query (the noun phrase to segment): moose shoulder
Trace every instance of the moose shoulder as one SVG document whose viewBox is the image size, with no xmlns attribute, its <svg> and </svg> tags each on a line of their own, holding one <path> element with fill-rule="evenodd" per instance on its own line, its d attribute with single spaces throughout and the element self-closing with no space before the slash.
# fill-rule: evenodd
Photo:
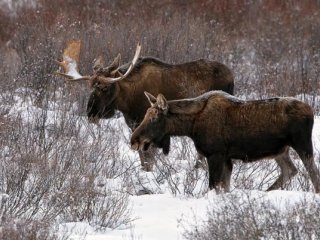
<svg viewBox="0 0 320 240">
<path fill-rule="evenodd" d="M 146 92 L 151 105 L 139 127 L 133 133 L 131 139 L 132 148 L 136 150 L 146 150 L 153 142 L 156 146 L 165 136 L 189 136 L 194 142 L 197 150 L 203 154 L 207 159 L 209 170 L 209 187 L 212 188 L 229 190 L 230 180 L 232 169 L 232 159 L 240 159 L 249 162 L 268 157 L 274 157 L 280 168 L 281 173 L 278 179 L 268 190 L 278 189 L 293 176 L 297 171 L 288 154 L 288 148 L 291 147 L 297 152 L 310 176 L 316 192 L 320 192 L 320 175 L 313 158 L 312 136 L 313 120 L 313 112 L 310 106 L 293 98 L 276 98 L 253 101 L 245 101 L 241 100 L 221 91 L 212 91 L 195 98 L 169 101 L 160 93 L 157 98 Z"/>
<path fill-rule="evenodd" d="M 114 116 L 116 110 L 122 112 L 128 126 L 133 130 L 142 120 L 145 113 L 149 106 L 148 102 L 144 96 L 144 90 L 153 94 L 164 93 L 168 99 L 190 98 L 211 90 L 223 90 L 233 95 L 234 82 L 233 74 L 227 66 L 219 62 L 206 60 L 198 60 L 174 65 L 166 63 L 154 58 L 139 58 L 141 46 L 137 46 L 133 60 L 126 64 L 120 66 L 120 55 L 117 56 L 109 66 L 105 67 L 102 58 L 98 58 L 93 67 L 93 74 L 88 76 L 81 76 L 78 71 L 78 65 L 80 46 L 80 41 L 71 41 L 68 45 L 64 52 L 63 61 L 58 63 L 64 68 L 65 72 L 59 74 L 73 81 L 84 80 L 88 80 L 92 89 L 87 106 L 87 114 L 90 121 L 96 123 L 101 119 L 106 119 Z M 152 154 L 150 152 L 139 152 L 142 166 L 146 165 L 145 170 L 152 170 Z M 166 154 L 169 150 L 170 138 L 166 137 L 159 145 Z"/>
</svg>

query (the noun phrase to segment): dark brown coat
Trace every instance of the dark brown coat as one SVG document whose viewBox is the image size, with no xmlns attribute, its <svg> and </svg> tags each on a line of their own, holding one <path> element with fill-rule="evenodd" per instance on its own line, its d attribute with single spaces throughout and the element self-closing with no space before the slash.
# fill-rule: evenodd
<svg viewBox="0 0 320 240">
<path fill-rule="evenodd" d="M 148 102 L 144 95 L 144 91 L 148 91 L 152 94 L 164 93 L 168 99 L 176 99 L 190 97 L 195 97 L 210 90 L 221 90 L 233 94 L 234 85 L 232 72 L 225 65 L 215 61 L 203 60 L 203 59 L 181 64 L 173 65 L 165 63 L 153 58 L 141 58 L 130 74 L 124 79 L 118 82 L 113 83 L 109 85 L 101 84 L 97 84 L 94 88 L 90 96 L 87 109 L 88 118 L 109 118 L 113 116 L 115 110 L 121 111 L 130 127 L 133 127 L 141 122 L 145 113 L 149 106 Z M 121 68 L 120 72 L 126 72 L 126 68 Z"/>
<path fill-rule="evenodd" d="M 153 58 L 141 58 L 130 74 L 123 80 L 107 85 L 98 83 L 94 86 L 87 105 L 87 114 L 90 120 L 97 121 L 97 119 L 106 119 L 114 116 L 115 111 L 118 110 L 123 113 L 126 123 L 133 130 L 142 120 L 145 113 L 149 106 L 148 102 L 144 95 L 144 90 L 153 94 L 164 93 L 168 99 L 174 99 L 190 97 L 194 97 L 211 90 L 223 90 L 233 95 L 234 82 L 232 73 L 227 66 L 221 63 L 202 59 L 195 61 L 181 64 L 173 65 L 165 63 Z M 152 170 L 152 160 L 147 158 L 153 158 L 151 153 L 140 153 L 141 162 L 144 166 L 144 161 L 149 162 L 150 166 L 146 166 L 146 170 Z M 164 138 L 161 144 L 164 153 L 167 154 L 170 144 L 170 138 Z M 126 68 L 120 68 L 119 72 L 126 72 Z"/>
<path fill-rule="evenodd" d="M 152 107 L 148 109 L 144 119 L 140 125 L 134 132 L 131 139 L 132 148 L 146 150 L 151 143 L 156 145 L 166 136 L 189 136 L 194 142 L 197 150 L 207 158 L 209 169 L 209 187 L 229 189 L 230 179 L 232 168 L 232 159 L 240 159 L 246 162 L 250 162 L 264 158 L 276 156 L 276 160 L 281 169 L 281 174 L 278 180 L 268 190 L 278 188 L 297 172 L 288 155 L 288 147 L 292 147 L 298 154 L 302 160 L 310 176 L 316 192 L 320 192 L 320 176 L 313 159 L 312 137 L 313 119 L 313 112 L 310 106 L 293 98 L 276 98 L 254 101 L 243 101 L 221 91 L 211 91 L 196 98 L 167 101 L 162 95 L 158 95 L 157 99 L 151 95 L 147 94 Z"/>
<path fill-rule="evenodd" d="M 64 52 L 62 61 L 58 62 L 60 66 L 64 69 L 64 73 L 58 72 L 57 74 L 61 75 L 71 81 L 81 81 L 85 80 L 89 82 L 92 89 L 87 106 L 87 114 L 90 122 L 96 123 L 101 119 L 106 119 L 114 116 L 116 110 L 122 112 L 128 126 L 133 129 L 141 122 L 149 105 L 143 94 L 145 90 L 153 94 L 164 93 L 168 99 L 174 99 L 190 97 L 194 97 L 211 90 L 222 90 L 227 92 L 233 94 L 234 83 L 233 76 L 229 68 L 221 63 L 202 59 L 191 62 L 173 65 L 161 61 L 154 58 L 139 58 L 141 47 L 140 43 L 137 46 L 136 51 L 132 61 L 125 65 L 120 66 L 120 53 L 109 66 L 105 67 L 104 62 L 102 57 L 97 58 L 93 66 L 93 75 L 82 76 L 78 71 L 78 66 L 81 44 L 81 40 L 70 40 Z M 147 170 L 152 170 L 152 151 L 147 153 L 139 152 L 142 165 Z M 164 139 L 160 145 L 165 153 L 167 153 L 170 145 L 170 137 Z M 144 164 L 145 159 L 149 164 Z"/>
</svg>

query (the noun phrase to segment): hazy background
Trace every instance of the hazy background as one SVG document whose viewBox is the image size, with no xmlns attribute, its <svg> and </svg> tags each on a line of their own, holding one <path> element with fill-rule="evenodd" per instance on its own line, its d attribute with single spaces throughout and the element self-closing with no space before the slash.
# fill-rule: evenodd
<svg viewBox="0 0 320 240">
<path fill-rule="evenodd" d="M 118 53 L 122 54 L 123 61 L 129 61 L 133 54 L 137 42 L 141 42 L 143 48 L 142 55 L 157 57 L 170 63 L 179 63 L 200 58 L 207 58 L 220 61 L 228 65 L 234 72 L 236 84 L 235 95 L 259 98 L 267 96 L 308 94 L 314 97 L 319 93 L 320 33 L 319 29 L 320 21 L 319 0 L 295 1 L 279 1 L 275 0 L 257 1 L 234 0 L 218 1 L 195 1 L 175 0 L 157 1 L 151 0 L 139 1 L 119 0 L 115 1 L 107 0 L 90 1 L 86 0 L 51 0 L 26 1 L 3 1 L 0 13 L 0 53 L 1 69 L 0 83 L 2 89 L 28 85 L 39 90 L 39 98 L 46 94 L 42 88 L 55 88 L 57 83 L 62 87 L 63 81 L 48 75 L 58 68 L 54 61 L 59 58 L 68 39 L 77 38 L 82 39 L 81 70 L 83 74 L 91 73 L 93 59 L 102 53 L 109 63 Z M 307 99 L 319 111 L 314 99 Z"/>
<path fill-rule="evenodd" d="M 287 1 L 271 0 L 211 0 L 201 1 L 171 0 L 163 1 L 99 0 L 42 0 L 6 1 L 0 0 L 0 239 L 20 240 L 25 239 L 35 240 L 68 239 L 68 234 L 62 234 L 58 224 L 73 222 L 87 224 L 96 230 L 124 227 L 136 219 L 130 212 L 131 200 L 142 194 L 158 197 L 165 193 L 185 199 L 203 197 L 207 192 L 207 172 L 203 169 L 195 170 L 194 166 L 197 156 L 192 142 L 185 138 L 173 138 L 170 156 L 156 155 L 156 167 L 152 173 L 142 172 L 137 152 L 130 151 L 129 144 L 130 133 L 122 117 L 102 121 L 100 127 L 88 123 L 85 112 L 90 89 L 85 83 L 69 84 L 53 73 L 59 68 L 55 61 L 60 58 L 68 40 L 73 38 L 82 39 L 80 70 L 81 74 L 91 74 L 93 59 L 102 54 L 109 64 L 119 52 L 124 63 L 132 59 L 137 42 L 142 43 L 142 55 L 156 57 L 170 63 L 180 63 L 202 58 L 220 61 L 230 67 L 235 77 L 235 95 L 245 99 L 257 99 L 274 96 L 294 96 L 310 104 L 319 116 L 320 108 L 320 0 Z M 239 199 L 226 194 L 226 199 L 220 201 L 230 206 L 216 213 L 223 220 L 212 215 L 210 240 L 219 228 L 223 237 L 231 229 L 235 239 L 245 239 L 252 234 L 257 237 L 261 232 L 250 220 L 253 212 L 259 219 L 264 216 L 267 239 L 269 233 L 289 235 L 294 239 L 319 236 L 319 203 L 306 208 L 304 203 L 283 215 L 274 216 L 275 212 L 268 204 L 258 207 L 253 201 L 243 210 L 236 205 Z M 232 177 L 232 189 L 266 190 L 275 180 L 280 171 L 273 160 L 264 160 L 251 164 L 235 162 Z M 290 155 L 298 169 L 298 174 L 285 186 L 284 190 L 313 191 L 308 175 L 296 153 L 292 151 Z M 317 118 L 313 134 L 316 163 L 319 167 L 320 126 Z M 205 239 L 202 237 L 196 238 L 197 229 L 188 228 L 188 239 Z M 287 223 L 287 229 L 279 221 Z M 240 223 L 248 227 L 239 228 Z M 260 215 L 263 209 L 268 213 Z M 245 213 L 247 221 L 242 221 Z"/>
</svg>

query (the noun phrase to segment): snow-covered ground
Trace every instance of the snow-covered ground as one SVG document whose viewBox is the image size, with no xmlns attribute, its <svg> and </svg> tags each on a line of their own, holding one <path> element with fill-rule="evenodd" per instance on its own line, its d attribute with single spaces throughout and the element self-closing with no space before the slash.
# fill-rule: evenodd
<svg viewBox="0 0 320 240">
<path fill-rule="evenodd" d="M 280 211 L 285 211 L 295 204 L 304 201 L 320 205 L 320 195 L 309 192 L 295 191 L 275 191 L 269 192 L 259 191 L 255 188 L 243 190 L 235 187 L 234 182 L 230 193 L 216 195 L 214 191 L 206 192 L 205 176 L 202 171 L 202 179 L 192 189 L 194 195 L 184 194 L 183 183 L 187 164 L 183 159 L 177 152 L 172 151 L 167 158 L 169 159 L 169 163 L 178 166 L 181 171 L 176 174 L 171 176 L 177 184 L 176 194 L 173 194 L 165 180 L 163 184 L 156 183 L 154 174 L 141 171 L 137 174 L 142 180 L 147 180 L 145 185 L 153 194 L 140 195 L 140 196 L 130 193 L 129 199 L 129 203 L 131 210 L 131 222 L 115 229 L 107 229 L 102 231 L 98 231 L 87 223 L 83 222 L 70 222 L 59 225 L 59 234 L 66 235 L 75 240 L 81 239 L 92 240 L 115 240 L 120 239 L 131 240 L 135 239 L 148 240 L 178 240 L 183 239 L 183 233 L 188 225 L 206 219 L 206 215 L 209 209 L 215 208 L 219 209 L 227 200 L 237 196 L 237 201 L 244 201 L 253 200 L 259 203 L 270 203 Z M 50 137 L 50 126 L 53 126 L 63 118 L 73 118 L 71 113 L 75 110 L 70 110 L 70 116 L 64 116 L 65 112 L 59 111 L 59 103 L 48 104 L 47 109 L 42 109 L 34 106 L 31 99 L 18 97 L 19 93 L 28 91 L 24 89 L 16 92 L 17 96 L 14 98 L 15 106 L 9 105 L 3 108 L 8 108 L 8 116 L 14 118 L 21 117 L 26 124 L 31 124 L 43 114 L 44 110 L 46 114 L 45 123 L 46 134 Z M 128 140 L 130 134 L 122 118 L 103 121 L 102 128 L 107 127 L 107 122 L 111 126 L 121 130 L 123 135 L 117 143 L 121 157 L 119 158 L 125 158 L 139 168 L 138 154 L 130 150 Z M 88 126 L 86 117 L 82 117 L 76 116 L 76 125 L 79 125 L 82 133 L 86 136 L 86 141 L 90 142 L 94 142 L 96 127 Z M 316 116 L 313 132 L 313 141 L 316 159 L 319 161 L 320 146 L 320 118 Z M 109 184 L 116 184 L 117 181 L 110 181 Z M 9 149 L 7 153 L 3 152 L 4 155 L 10 155 Z M 259 182 L 259 176 L 254 180 Z M 258 189 L 265 189 L 263 186 Z M 139 188 L 134 190 L 138 192 Z M 135 176 L 131 177 L 135 180 Z"/>
<path fill-rule="evenodd" d="M 284 191 L 280 190 L 268 192 L 253 190 L 247 190 L 235 189 L 230 193 L 217 195 L 214 191 L 210 191 L 201 198 L 196 198 L 181 196 L 174 196 L 169 193 L 135 196 L 129 198 L 132 205 L 132 216 L 134 220 L 129 226 L 113 230 L 108 230 L 101 232 L 97 232 L 87 224 L 81 223 L 69 223 L 61 226 L 61 230 L 72 232 L 71 239 L 104 240 L 133 239 L 150 240 L 178 240 L 183 239 L 183 234 L 186 224 L 194 224 L 197 219 L 202 220 L 206 219 L 207 210 L 211 208 L 217 208 L 224 203 L 226 198 L 236 195 L 243 201 L 248 201 L 248 199 L 255 200 L 262 203 L 271 203 L 274 207 L 280 211 L 285 211 L 295 204 L 305 201 L 320 204 L 320 195 L 309 192 L 291 191 Z M 315 151 L 319 154 L 320 146 L 320 118 L 316 116 L 313 134 L 313 139 Z"/>
<path fill-rule="evenodd" d="M 72 229 L 71 239 L 81 239 L 94 240 L 115 240 L 122 239 L 161 240 L 165 239 L 170 240 L 178 240 L 183 239 L 182 233 L 188 223 L 195 224 L 196 220 L 205 220 L 207 209 L 213 207 L 217 207 L 221 204 L 223 204 L 226 197 L 233 197 L 228 195 L 239 195 L 244 201 L 248 201 L 248 196 L 251 201 L 256 200 L 262 202 L 270 203 L 280 211 L 285 211 L 295 204 L 305 201 L 315 202 L 320 205 L 320 195 L 306 192 L 290 191 L 281 191 L 281 190 L 266 192 L 251 190 L 244 191 L 240 190 L 234 190 L 233 192 L 225 194 L 217 195 L 211 190 L 206 196 L 198 199 L 192 198 L 185 199 L 185 198 L 174 197 L 169 194 L 160 194 L 137 196 L 132 196 L 130 199 L 132 203 L 134 220 L 129 228 L 110 230 L 103 232 L 95 232 L 89 225 L 81 223 L 69 223 L 61 228 L 64 229 Z"/>
</svg>

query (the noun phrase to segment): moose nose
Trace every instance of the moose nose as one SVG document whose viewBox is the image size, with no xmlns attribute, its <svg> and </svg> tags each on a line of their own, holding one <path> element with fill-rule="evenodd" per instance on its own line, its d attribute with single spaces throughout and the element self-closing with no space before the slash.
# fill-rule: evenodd
<svg viewBox="0 0 320 240">
<path fill-rule="evenodd" d="M 130 142 L 131 144 L 131 149 L 137 151 L 139 150 L 140 145 L 140 141 L 139 137 L 134 134 L 131 136 Z"/>
<path fill-rule="evenodd" d="M 139 150 L 139 143 L 135 142 L 136 143 L 131 144 L 131 148 L 132 150 L 137 151 Z"/>
</svg>

